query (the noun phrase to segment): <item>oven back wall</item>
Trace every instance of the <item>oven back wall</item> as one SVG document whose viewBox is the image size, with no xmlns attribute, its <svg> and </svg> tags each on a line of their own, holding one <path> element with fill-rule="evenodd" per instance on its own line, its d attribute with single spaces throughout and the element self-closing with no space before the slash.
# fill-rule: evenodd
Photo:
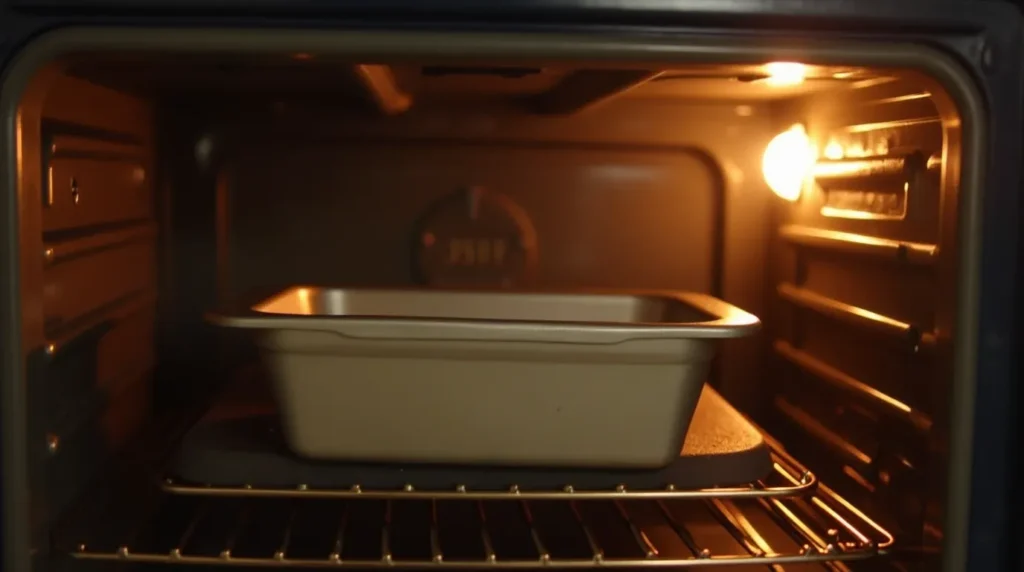
<svg viewBox="0 0 1024 572">
<path fill-rule="evenodd" d="M 276 289 L 296 283 L 401 286 L 416 282 L 413 258 L 423 215 L 450 197 L 445 220 L 436 222 L 434 235 L 443 236 L 463 218 L 473 219 L 474 198 L 463 190 L 478 187 L 504 195 L 525 211 L 525 226 L 535 228 L 536 286 L 666 287 L 709 292 L 713 285 L 715 213 L 721 190 L 709 165 L 689 151 L 617 149 L 595 150 L 569 146 L 552 148 L 508 145 L 476 145 L 447 143 L 404 145 L 377 144 L 317 146 L 269 146 L 245 151 L 234 179 L 231 262 L 233 290 Z M 472 266 L 499 264 L 497 257 L 466 259 L 455 253 L 427 271 L 426 281 L 446 272 L 445 265 Z M 497 214 L 488 219 L 481 213 L 478 223 L 462 229 L 465 237 L 489 234 L 489 224 L 503 223 Z M 508 276 L 514 285 L 527 283 L 527 277 Z M 508 234 L 534 234 L 527 230 L 508 229 Z M 445 252 L 458 247 L 439 244 Z"/>
</svg>

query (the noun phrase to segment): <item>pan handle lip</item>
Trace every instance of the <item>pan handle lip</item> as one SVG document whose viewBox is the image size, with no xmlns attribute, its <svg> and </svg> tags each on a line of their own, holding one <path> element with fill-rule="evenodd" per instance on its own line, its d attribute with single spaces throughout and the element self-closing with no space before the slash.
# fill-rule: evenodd
<svg viewBox="0 0 1024 572">
<path fill-rule="evenodd" d="M 637 340 L 705 340 L 738 338 L 753 334 L 760 328 L 761 322 L 757 317 L 729 303 L 709 295 L 691 292 L 660 290 L 632 290 L 588 289 L 515 292 L 516 294 L 617 295 L 656 298 L 691 308 L 706 316 L 707 320 L 683 322 L 572 322 L 529 320 L 351 315 L 347 316 L 267 313 L 256 309 L 267 301 L 285 295 L 301 287 L 292 287 L 258 304 L 235 312 L 211 312 L 205 317 L 213 324 L 224 327 L 264 330 L 281 330 L 331 332 L 350 338 L 424 340 L 611 344 Z M 409 289 L 389 288 L 382 290 L 401 291 Z"/>
</svg>

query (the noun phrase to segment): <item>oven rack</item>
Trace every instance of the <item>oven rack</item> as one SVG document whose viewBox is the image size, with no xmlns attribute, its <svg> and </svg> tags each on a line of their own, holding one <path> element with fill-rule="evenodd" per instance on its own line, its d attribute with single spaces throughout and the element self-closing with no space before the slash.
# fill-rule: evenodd
<svg viewBox="0 0 1024 572">
<path fill-rule="evenodd" d="M 250 485 L 224 486 L 183 482 L 172 477 L 166 478 L 161 485 L 165 492 L 178 495 L 218 497 L 305 498 L 336 499 L 359 498 L 421 500 L 571 500 L 630 499 L 687 499 L 770 498 L 802 496 L 812 493 L 818 485 L 818 478 L 794 459 L 776 448 L 773 453 L 772 473 L 764 479 L 744 486 L 691 489 L 678 488 L 670 484 L 661 489 L 634 489 L 623 483 L 610 490 L 587 489 L 568 484 L 558 490 L 545 490 L 529 489 L 513 484 L 502 490 L 476 490 L 461 484 L 447 490 L 423 489 L 410 482 L 400 489 L 377 489 L 359 484 L 354 484 L 344 488 L 317 488 L 302 484 L 292 487 L 263 487 Z"/>
<path fill-rule="evenodd" d="M 894 541 L 891 534 L 822 484 L 811 496 L 799 498 L 689 498 L 679 499 L 525 500 L 508 501 L 369 498 L 328 499 L 227 497 L 195 497 L 163 494 L 163 506 L 143 525 L 124 526 L 121 533 L 76 544 L 70 553 L 76 559 L 139 563 L 192 564 L 231 566 L 321 568 L 431 568 L 446 569 L 495 568 L 680 567 L 717 565 L 818 563 L 861 560 L 885 554 Z"/>
</svg>

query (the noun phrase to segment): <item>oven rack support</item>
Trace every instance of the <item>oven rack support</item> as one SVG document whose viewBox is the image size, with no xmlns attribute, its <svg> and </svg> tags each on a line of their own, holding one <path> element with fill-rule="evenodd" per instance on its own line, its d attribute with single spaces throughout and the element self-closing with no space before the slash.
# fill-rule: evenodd
<svg viewBox="0 0 1024 572">
<path fill-rule="evenodd" d="M 344 488 L 317 488 L 302 484 L 288 488 L 261 487 L 252 485 L 220 486 L 182 482 L 172 477 L 166 478 L 162 484 L 164 492 L 179 495 L 217 497 L 304 498 L 339 499 L 362 498 L 368 499 L 441 500 L 586 500 L 617 499 L 711 499 L 774 498 L 804 496 L 814 492 L 818 485 L 817 476 L 777 448 L 773 454 L 773 470 L 767 478 L 745 486 L 683 489 L 670 484 L 660 489 L 634 489 L 623 483 L 610 490 L 583 489 L 569 484 L 558 490 L 525 489 L 513 483 L 503 490 L 475 490 L 461 484 L 447 490 L 421 489 L 411 482 L 399 489 L 376 489 L 360 484 L 353 484 Z"/>
</svg>

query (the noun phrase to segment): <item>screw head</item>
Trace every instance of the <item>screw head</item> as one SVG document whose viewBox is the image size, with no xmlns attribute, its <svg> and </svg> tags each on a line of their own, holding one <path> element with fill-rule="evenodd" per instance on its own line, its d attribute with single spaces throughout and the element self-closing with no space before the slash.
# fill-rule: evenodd
<svg viewBox="0 0 1024 572">
<path fill-rule="evenodd" d="M 997 57 L 996 50 L 992 43 L 987 41 L 983 41 L 980 51 L 980 61 L 981 65 L 986 71 L 991 72 L 997 67 Z"/>
</svg>

